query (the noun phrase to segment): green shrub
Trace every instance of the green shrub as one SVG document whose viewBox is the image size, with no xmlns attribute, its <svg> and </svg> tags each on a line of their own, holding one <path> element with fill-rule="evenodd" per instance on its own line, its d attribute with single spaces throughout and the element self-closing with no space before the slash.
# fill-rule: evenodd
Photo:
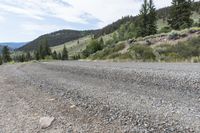
<svg viewBox="0 0 200 133">
<path fill-rule="evenodd" d="M 123 53 L 125 54 L 120 54 L 118 58 L 123 60 L 128 59 L 132 60 L 133 58 L 131 54 L 129 53 Z"/>
<path fill-rule="evenodd" d="M 82 51 L 83 56 L 87 57 L 94 53 L 96 53 L 98 51 L 103 49 L 103 43 L 102 45 L 100 40 L 99 42 L 97 39 L 92 39 L 89 44 L 83 52 Z"/>
<path fill-rule="evenodd" d="M 178 33 L 174 31 L 173 30 L 170 34 L 169 32 L 168 39 L 170 40 L 174 40 L 179 39 L 179 33 Z"/>
<path fill-rule="evenodd" d="M 132 52 L 134 52 L 134 55 L 136 59 L 146 61 L 153 61 L 157 58 L 156 57 L 154 53 L 152 48 L 148 46 L 144 45 L 138 45 L 140 44 L 133 46 L 131 49 Z"/>
<path fill-rule="evenodd" d="M 179 42 L 178 44 L 174 45 L 170 45 L 168 44 L 160 46 L 155 47 L 155 52 L 157 56 L 157 59 L 163 61 L 180 61 L 189 60 L 193 58 L 199 57 L 200 55 L 200 37 L 197 37 L 184 42 Z"/>
<path fill-rule="evenodd" d="M 159 33 L 167 33 L 172 31 L 172 29 L 170 27 L 166 26 L 164 27 L 162 27 L 159 31 Z"/>
<path fill-rule="evenodd" d="M 191 62 L 196 63 L 200 62 L 200 57 L 192 57 L 191 60 Z"/>
<path fill-rule="evenodd" d="M 110 58 L 116 56 L 119 51 L 124 49 L 125 47 L 124 43 L 119 43 L 121 44 L 114 45 L 110 45 L 102 50 L 95 53 L 96 54 L 91 55 L 91 57 L 90 58 L 94 60 L 97 59 L 109 59 L 107 58 L 112 59 Z"/>
</svg>

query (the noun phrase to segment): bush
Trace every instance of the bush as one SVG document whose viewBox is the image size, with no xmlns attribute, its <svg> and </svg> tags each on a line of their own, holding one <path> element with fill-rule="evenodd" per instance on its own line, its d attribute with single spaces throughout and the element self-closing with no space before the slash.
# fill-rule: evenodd
<svg viewBox="0 0 200 133">
<path fill-rule="evenodd" d="M 125 47 L 124 43 L 121 43 L 117 45 L 111 45 L 105 48 L 101 51 L 99 51 L 90 57 L 94 60 L 95 59 L 109 59 L 117 57 L 119 54 L 118 53 L 119 51 L 124 49 Z"/>
<path fill-rule="evenodd" d="M 120 54 L 118 58 L 123 60 L 128 59 L 132 60 L 134 58 L 130 55 L 132 54 L 126 53 L 122 54 Z"/>
<path fill-rule="evenodd" d="M 178 44 L 174 45 L 164 45 L 155 47 L 155 52 L 157 56 L 157 59 L 164 61 L 178 61 L 191 60 L 193 59 L 197 60 L 195 58 L 200 56 L 200 37 L 199 37 L 183 42 L 179 42 Z"/>
<path fill-rule="evenodd" d="M 191 60 L 191 62 L 196 63 L 200 62 L 200 57 L 192 57 Z"/>
<path fill-rule="evenodd" d="M 135 59 L 146 61 L 153 61 L 157 58 L 156 57 L 154 53 L 152 48 L 148 46 L 144 45 L 141 45 L 139 44 L 134 46 L 131 48 L 132 53 L 133 51 L 134 53 Z"/>
<path fill-rule="evenodd" d="M 176 32 L 175 31 L 171 32 L 168 36 L 168 39 L 171 40 L 175 40 L 179 39 L 179 34 Z"/>
<path fill-rule="evenodd" d="M 166 26 L 164 27 L 162 27 L 159 31 L 159 33 L 167 33 L 172 31 L 172 29 L 170 27 Z"/>
<path fill-rule="evenodd" d="M 99 41 L 96 39 L 92 39 L 89 44 L 86 48 L 82 53 L 84 57 L 87 57 L 94 53 L 96 53 L 98 51 L 103 49 L 103 47 L 101 41 Z"/>
</svg>

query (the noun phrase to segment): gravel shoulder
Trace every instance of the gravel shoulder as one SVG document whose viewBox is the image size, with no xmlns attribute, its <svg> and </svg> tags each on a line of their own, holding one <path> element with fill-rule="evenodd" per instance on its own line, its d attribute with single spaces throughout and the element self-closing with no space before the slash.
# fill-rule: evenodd
<svg viewBox="0 0 200 133">
<path fill-rule="evenodd" d="M 159 63 L 123 63 L 91 62 L 66 61 L 68 62 L 49 62 L 11 65 L 4 65 L 0 67 L 0 133 L 27 132 L 27 133 L 34 132 L 62 133 L 71 132 L 122 132 L 150 132 L 154 133 L 169 132 L 200 132 L 200 95 L 200 64 L 176 63 L 178 64 L 168 63 L 161 64 Z M 51 126 L 45 129 L 41 129 L 39 122 L 39 118 L 48 116 L 55 118 Z"/>
</svg>

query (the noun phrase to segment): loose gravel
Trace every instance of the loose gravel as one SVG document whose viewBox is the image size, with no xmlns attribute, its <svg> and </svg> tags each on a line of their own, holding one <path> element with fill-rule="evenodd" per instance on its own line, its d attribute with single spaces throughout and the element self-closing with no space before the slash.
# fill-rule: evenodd
<svg viewBox="0 0 200 133">
<path fill-rule="evenodd" d="M 58 133 L 75 132 L 88 132 L 127 133 L 131 132 L 136 133 L 173 133 L 181 132 L 185 133 L 196 132 L 200 132 L 200 64 L 174 63 L 136 63 L 132 62 L 128 63 L 91 62 L 72 61 L 59 62 L 49 62 L 9 65 L 0 66 L 0 133 L 14 132 L 54 132 Z M 46 129 L 41 129 L 39 123 L 39 119 L 46 116 L 50 116 L 55 118 L 51 126 Z"/>
</svg>

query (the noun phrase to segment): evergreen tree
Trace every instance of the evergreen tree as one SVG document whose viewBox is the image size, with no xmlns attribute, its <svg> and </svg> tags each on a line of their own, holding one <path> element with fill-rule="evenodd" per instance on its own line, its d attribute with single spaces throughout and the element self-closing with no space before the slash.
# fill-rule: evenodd
<svg viewBox="0 0 200 133">
<path fill-rule="evenodd" d="M 154 5 L 153 0 L 149 0 L 149 2 L 146 0 L 144 0 L 144 4 L 142 5 L 142 9 L 140 10 L 140 14 L 139 19 L 136 23 L 136 24 L 138 27 L 136 29 L 137 33 L 136 37 L 142 36 L 142 37 L 154 34 L 156 34 L 157 30 L 157 24 L 156 26 L 157 18 L 156 9 Z"/>
<path fill-rule="evenodd" d="M 39 46 L 39 48 L 37 52 L 39 55 L 39 59 L 44 59 L 45 58 L 45 54 L 42 44 Z"/>
<path fill-rule="evenodd" d="M 65 46 L 65 44 L 62 52 L 62 60 L 68 60 L 68 52 Z"/>
<path fill-rule="evenodd" d="M 119 42 L 118 41 L 118 37 L 116 33 L 117 32 L 114 32 L 112 38 L 115 43 Z"/>
<path fill-rule="evenodd" d="M 143 36 L 143 37 L 148 35 L 147 28 L 148 30 L 148 18 L 149 20 L 148 13 L 148 4 L 147 0 L 144 0 L 144 2 L 140 11 L 139 22 L 138 23 L 139 29 L 137 35 L 138 36 Z"/>
<path fill-rule="evenodd" d="M 38 51 L 35 51 L 34 54 L 34 56 L 36 60 L 40 60 L 40 55 Z"/>
<path fill-rule="evenodd" d="M 31 57 L 30 52 L 27 52 L 26 54 L 25 61 L 30 61 L 31 59 Z"/>
<path fill-rule="evenodd" d="M 99 43 L 101 46 L 102 48 L 104 45 L 104 41 L 102 37 L 101 36 Z"/>
<path fill-rule="evenodd" d="M 12 60 L 10 56 L 10 52 L 8 46 L 4 46 L 2 52 L 3 62 L 8 63 L 6 62 L 10 62 Z"/>
<path fill-rule="evenodd" d="M 61 53 L 58 53 L 57 59 L 60 60 L 62 59 L 62 57 Z"/>
<path fill-rule="evenodd" d="M 20 62 L 24 62 L 25 60 L 25 56 L 26 55 L 22 54 L 20 56 Z"/>
<path fill-rule="evenodd" d="M 148 35 L 152 35 L 157 33 L 157 15 L 155 6 L 153 2 L 153 0 L 150 0 L 148 6 L 149 11 L 148 18 L 148 30 L 147 28 L 148 32 Z"/>
<path fill-rule="evenodd" d="M 58 56 L 56 51 L 55 50 L 52 54 L 52 58 L 56 60 L 57 58 L 58 60 Z"/>
<path fill-rule="evenodd" d="M 4 64 L 3 63 L 1 55 L 0 56 L 0 65 Z"/>
<path fill-rule="evenodd" d="M 200 19 L 199 17 L 198 27 L 200 27 Z"/>
<path fill-rule="evenodd" d="M 192 26 L 193 20 L 190 18 L 192 14 L 192 1 L 190 0 L 173 0 L 172 2 L 172 6 L 170 12 L 170 18 L 169 16 L 168 22 L 172 29 L 179 30 L 179 29 L 188 28 Z"/>
<path fill-rule="evenodd" d="M 50 56 L 51 54 L 51 50 L 48 44 L 48 40 L 45 38 L 43 42 L 43 48 L 44 52 L 43 50 L 44 56 Z"/>
</svg>

